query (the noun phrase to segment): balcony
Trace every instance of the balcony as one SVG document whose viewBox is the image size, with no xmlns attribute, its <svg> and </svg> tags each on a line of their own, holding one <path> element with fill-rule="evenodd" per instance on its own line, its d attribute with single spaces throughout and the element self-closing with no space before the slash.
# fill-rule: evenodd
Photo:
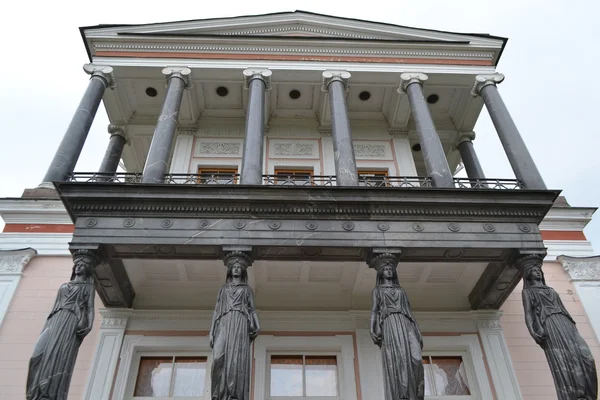
<svg viewBox="0 0 600 400">
<path fill-rule="evenodd" d="M 474 180 L 454 178 L 454 188 L 434 188 L 429 178 L 415 177 L 364 177 L 357 187 L 337 187 L 333 176 L 304 176 L 268 175 L 263 177 L 264 185 L 241 185 L 237 175 L 185 174 L 167 174 L 163 184 L 141 184 L 141 174 L 131 173 L 116 174 L 74 173 L 67 182 L 56 182 L 55 186 L 75 225 L 71 249 L 88 248 L 102 251 L 109 261 L 97 268 L 98 291 L 105 305 L 113 307 L 131 307 L 136 292 L 142 293 L 149 288 L 136 286 L 151 264 L 160 269 L 160 276 L 172 276 L 174 269 L 168 266 L 185 264 L 200 271 L 208 265 L 215 267 L 226 251 L 237 250 L 248 252 L 262 270 L 282 271 L 309 261 L 312 268 L 324 268 L 328 265 L 348 265 L 349 270 L 363 271 L 365 258 L 373 251 L 398 253 L 403 271 L 437 268 L 439 279 L 444 280 L 444 264 L 451 271 L 467 268 L 463 280 L 455 278 L 454 288 L 461 287 L 462 304 L 474 309 L 499 307 L 521 278 L 520 271 L 513 265 L 518 255 L 545 252 L 538 226 L 558 195 L 558 191 L 525 189 L 518 181 L 499 179 Z M 151 290 L 143 298 L 154 299 Z"/>
</svg>

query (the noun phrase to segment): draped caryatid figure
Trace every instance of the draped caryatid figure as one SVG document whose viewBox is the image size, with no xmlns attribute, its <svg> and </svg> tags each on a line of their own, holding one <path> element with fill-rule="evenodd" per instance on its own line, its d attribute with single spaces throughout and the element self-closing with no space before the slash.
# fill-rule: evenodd
<svg viewBox="0 0 600 400">
<path fill-rule="evenodd" d="M 226 283 L 220 288 L 213 316 L 209 337 L 210 345 L 213 350 L 213 355 L 211 377 L 211 400 L 249 400 L 250 388 L 251 342 L 256 338 L 260 329 L 255 307 L 253 291 L 247 283 L 247 269 L 251 264 L 251 259 L 245 254 L 241 252 L 231 252 L 226 255 L 225 262 L 227 269 Z"/>
<path fill-rule="evenodd" d="M 424 368 L 422 362 L 422 337 L 418 326 L 412 314 L 410 304 L 406 293 L 399 283 L 396 269 L 398 261 L 394 254 L 381 254 L 370 258 L 369 265 L 377 271 L 377 283 L 372 293 L 372 308 L 370 333 L 374 343 L 380 347 L 383 364 L 383 373 L 385 393 L 385 400 L 424 400 Z"/>
<path fill-rule="evenodd" d="M 546 285 L 543 273 L 541 268 L 542 258 L 536 255 L 523 256 L 519 261 L 524 273 L 524 287 L 522 295 L 525 312 L 525 321 L 530 334 L 536 342 L 544 351 L 553 377 L 557 395 L 559 400 L 596 400 L 598 393 L 596 366 L 590 349 L 578 332 L 574 321 L 564 306 L 558 293 L 552 288 Z"/>
<path fill-rule="evenodd" d="M 71 280 L 61 285 L 58 291 L 55 303 L 50 313 L 34 348 L 33 354 L 30 360 L 26 388 L 26 400 L 66 400 L 68 395 L 69 387 L 79 348 L 83 340 L 92 328 L 94 316 L 94 303 L 95 289 L 92 275 L 93 269 L 99 264 L 99 259 L 91 250 L 78 250 L 73 254 L 74 265 Z"/>
</svg>

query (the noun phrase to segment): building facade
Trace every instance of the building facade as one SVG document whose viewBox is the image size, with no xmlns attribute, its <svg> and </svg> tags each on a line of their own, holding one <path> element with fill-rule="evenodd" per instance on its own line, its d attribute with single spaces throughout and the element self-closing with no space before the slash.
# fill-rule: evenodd
<svg viewBox="0 0 600 400">
<path fill-rule="evenodd" d="M 524 260 L 543 266 L 547 283 L 557 291 L 595 356 L 600 361 L 599 263 L 582 231 L 596 209 L 569 206 L 556 190 L 547 189 L 497 89 L 504 77 L 495 70 L 507 39 L 488 35 L 441 32 L 299 12 L 131 26 L 104 25 L 80 29 L 91 61 L 84 68 L 91 81 L 42 183 L 19 198 L 0 199 L 0 213 L 6 224 L 0 240 L 0 399 L 24 398 L 28 361 L 61 284 L 70 278 L 74 255 L 86 250 L 99 256 L 93 273 L 97 294 L 94 327 L 80 348 L 70 390 L 71 399 L 210 398 L 211 353 L 208 336 L 217 293 L 228 273 L 222 258 L 243 253 L 262 331 L 252 345 L 251 399 L 384 399 L 381 353 L 369 335 L 372 294 L 377 274 L 371 261 L 380 256 L 395 264 L 423 336 L 426 399 L 556 399 L 549 363 L 526 329 L 521 295 Z M 487 178 L 473 146 L 475 124 L 486 107 L 517 179 Z M 97 172 L 79 174 L 74 168 L 101 99 L 109 117 L 110 142 Z M 466 179 L 455 176 L 464 167 Z"/>
</svg>

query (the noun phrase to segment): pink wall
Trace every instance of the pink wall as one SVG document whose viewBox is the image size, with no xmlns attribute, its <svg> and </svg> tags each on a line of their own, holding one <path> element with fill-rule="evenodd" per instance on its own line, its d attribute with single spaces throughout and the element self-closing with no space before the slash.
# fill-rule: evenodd
<svg viewBox="0 0 600 400">
<path fill-rule="evenodd" d="M 519 285 L 502 307 L 504 314 L 501 321 L 517 376 L 525 400 L 548 400 L 557 399 L 552 378 L 543 350 L 532 339 L 525 325 L 523 308 L 521 296 L 522 284 Z M 543 267 L 546 283 L 558 292 L 565 306 L 577 324 L 578 330 L 593 352 L 599 372 L 600 370 L 600 345 L 593 331 L 580 301 L 575 292 L 575 287 L 570 283 L 570 279 L 560 263 L 554 262 L 547 262 Z"/>
<path fill-rule="evenodd" d="M 61 284 L 69 280 L 71 274 L 72 262 L 71 257 L 34 257 L 26 267 L 10 306 L 0 329 L 0 396 L 0 400 L 24 399 L 28 364 L 32 351 L 50 310 L 54 303 L 57 290 Z M 100 319 L 96 314 L 93 330 L 86 338 L 79 350 L 79 354 L 71 384 L 69 400 L 81 399 L 83 394 L 95 348 Z M 96 310 L 103 304 L 96 297 Z"/>
</svg>

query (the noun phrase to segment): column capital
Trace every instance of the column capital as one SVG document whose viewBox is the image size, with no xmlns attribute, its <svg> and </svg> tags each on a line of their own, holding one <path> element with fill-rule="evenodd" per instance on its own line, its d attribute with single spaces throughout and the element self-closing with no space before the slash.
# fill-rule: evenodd
<svg viewBox="0 0 600 400">
<path fill-rule="evenodd" d="M 475 140 L 476 136 L 475 132 L 471 131 L 469 132 L 460 132 L 460 135 L 457 144 L 459 145 L 464 142 L 468 142 L 466 141 L 473 142 L 471 141 Z"/>
<path fill-rule="evenodd" d="M 85 72 L 93 77 L 98 77 L 102 79 L 105 83 L 108 88 L 114 89 L 116 86 L 115 78 L 113 72 L 113 68 L 110 66 L 93 64 L 89 63 L 88 64 L 84 64 L 83 68 Z"/>
<path fill-rule="evenodd" d="M 394 268 L 397 266 L 401 252 L 401 249 L 391 248 L 373 248 L 369 253 L 366 260 L 369 267 L 375 269 L 377 272 L 381 268 L 386 265 L 393 264 Z"/>
<path fill-rule="evenodd" d="M 190 88 L 192 85 L 191 72 L 191 68 L 181 67 L 167 67 L 162 70 L 162 72 L 166 77 L 167 83 L 173 78 L 178 78 L 182 80 L 185 84 L 185 88 Z"/>
<path fill-rule="evenodd" d="M 109 124 L 107 127 L 107 130 L 111 137 L 115 135 L 123 137 L 127 143 L 129 141 L 128 136 L 126 132 L 126 126 L 124 125 Z"/>
<path fill-rule="evenodd" d="M 401 93 L 405 92 L 407 87 L 411 84 L 418 83 L 422 85 L 428 80 L 428 76 L 423 73 L 402 73 L 400 77 L 401 77 L 401 82 L 397 92 Z"/>
<path fill-rule="evenodd" d="M 563 267 L 569 276 L 573 281 L 600 281 L 600 256 L 584 257 L 573 257 L 562 255 L 556 258 L 562 263 Z"/>
<path fill-rule="evenodd" d="M 271 90 L 271 79 L 272 71 L 268 69 L 245 69 L 243 72 L 244 80 L 245 84 L 245 88 L 248 89 L 250 82 L 254 79 L 259 79 L 263 81 L 265 85 L 266 90 Z"/>
<path fill-rule="evenodd" d="M 339 81 L 343 84 L 346 91 L 348 90 L 348 83 L 351 76 L 350 72 L 338 70 L 327 70 L 322 73 L 322 91 L 327 93 L 330 84 L 335 81 Z"/>
<path fill-rule="evenodd" d="M 515 266 L 525 274 L 528 270 L 534 267 L 542 268 L 544 258 L 546 253 L 545 249 L 542 251 L 520 251 L 518 256 L 515 261 Z"/>
<path fill-rule="evenodd" d="M 493 329 L 502 330 L 500 319 L 503 313 L 502 311 L 496 310 L 473 310 L 470 312 L 473 317 L 478 330 L 485 329 Z"/>
<path fill-rule="evenodd" d="M 502 82 L 505 78 L 504 74 L 498 73 L 488 74 L 477 75 L 471 93 L 475 97 L 477 97 L 485 86 L 492 85 L 496 85 Z"/>
</svg>

